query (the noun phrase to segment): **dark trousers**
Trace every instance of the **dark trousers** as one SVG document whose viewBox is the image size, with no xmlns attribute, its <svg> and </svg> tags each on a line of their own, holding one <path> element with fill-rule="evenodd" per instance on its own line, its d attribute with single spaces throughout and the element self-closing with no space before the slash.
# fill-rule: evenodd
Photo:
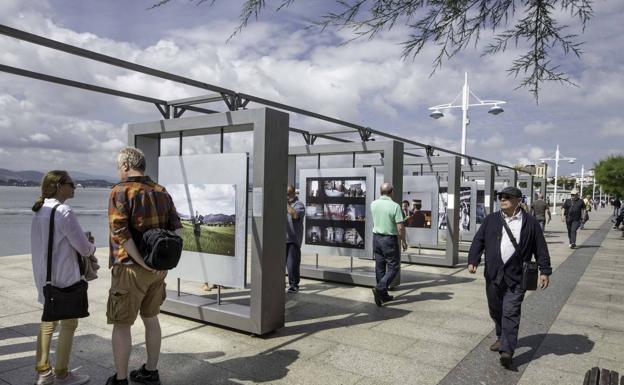
<svg viewBox="0 0 624 385">
<path fill-rule="evenodd" d="M 394 235 L 387 235 L 373 234 L 373 248 L 375 263 L 376 283 L 377 281 L 376 289 L 383 295 L 387 295 L 388 288 L 398 273 L 400 268 L 400 253 L 398 237 Z"/>
<path fill-rule="evenodd" d="M 523 301 L 525 292 L 517 285 L 512 288 L 507 285 L 504 280 L 499 284 L 486 281 L 486 292 L 490 316 L 495 324 L 496 334 L 500 341 L 500 352 L 506 352 L 513 354 L 517 345 L 518 332 L 521 315 L 521 305 Z"/>
<path fill-rule="evenodd" d="M 288 276 L 289 287 L 299 288 L 300 276 L 301 252 L 300 247 L 294 243 L 287 243 L 286 245 L 287 257 L 286 261 Z"/>
<path fill-rule="evenodd" d="M 580 226 L 580 221 L 578 220 L 566 220 L 569 242 L 571 244 L 576 244 L 576 235 L 577 231 Z"/>
</svg>

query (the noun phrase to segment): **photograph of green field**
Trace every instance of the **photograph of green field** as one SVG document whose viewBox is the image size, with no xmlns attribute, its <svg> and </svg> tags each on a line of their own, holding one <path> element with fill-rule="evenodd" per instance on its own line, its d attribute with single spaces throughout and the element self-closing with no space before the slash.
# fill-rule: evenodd
<svg viewBox="0 0 624 385">
<path fill-rule="evenodd" d="M 168 184 L 164 186 L 171 196 L 183 226 L 182 236 L 183 240 L 183 250 L 208 254 L 230 256 L 234 257 L 236 253 L 236 192 L 235 185 L 227 184 Z"/>
<path fill-rule="evenodd" d="M 235 225 L 219 226 L 200 225 L 200 236 L 195 236 L 194 225 L 189 221 L 182 221 L 183 229 L 182 234 L 184 250 L 213 254 L 235 256 Z"/>
</svg>

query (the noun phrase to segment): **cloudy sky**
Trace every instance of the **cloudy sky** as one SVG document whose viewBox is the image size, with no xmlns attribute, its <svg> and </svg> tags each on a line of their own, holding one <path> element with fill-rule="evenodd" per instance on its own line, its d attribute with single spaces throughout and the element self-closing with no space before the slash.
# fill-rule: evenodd
<svg viewBox="0 0 624 385">
<path fill-rule="evenodd" d="M 541 91 L 539 106 L 526 89 L 515 89 L 519 81 L 506 74 L 511 62 L 523 49 L 512 48 L 499 56 L 481 57 L 481 50 L 471 48 L 447 63 L 430 78 L 435 49 L 429 48 L 414 60 L 400 60 L 401 43 L 409 32 L 401 26 L 372 40 L 360 40 L 344 45 L 339 44 L 350 37 L 347 31 L 305 29 L 306 19 L 322 13 L 329 0 L 300 0 L 287 10 L 274 13 L 272 1 L 262 16 L 229 42 L 225 41 L 237 25 L 240 1 L 221 1 L 213 8 L 186 0 L 172 0 L 171 4 L 152 10 L 147 9 L 155 0 L 1 0 L 0 23 L 77 46 L 213 84 L 296 106 L 416 140 L 459 151 L 461 134 L 460 111 L 454 109 L 438 120 L 429 119 L 427 107 L 452 101 L 460 92 L 467 71 L 471 90 L 482 99 L 505 99 L 505 113 L 492 117 L 484 107 L 470 109 L 467 153 L 506 164 L 537 163 L 539 158 L 553 156 L 558 143 L 564 156 L 579 158 L 576 164 L 561 164 L 561 174 L 579 172 L 582 164 L 588 169 L 602 157 L 623 152 L 624 56 L 624 2 L 620 0 L 595 0 L 595 14 L 582 37 L 585 53 L 581 58 L 556 56 L 578 87 L 549 84 Z M 158 120 L 161 115 L 149 104 L 55 85 L 0 72 L 0 168 L 43 171 L 58 168 L 114 176 L 114 152 L 126 142 L 125 123 Z M 5 37 L 0 37 L 0 63 L 166 100 L 205 94 L 204 90 L 179 85 Z M 291 125 L 312 130 L 330 127 L 320 122 L 291 116 Z M 196 154 L 215 144 L 196 142 L 184 151 Z M 564 19 L 573 25 L 575 20 L 566 15 Z M 223 104 L 209 107 L 224 110 Z M 233 149 L 242 143 L 231 143 Z"/>
<path fill-rule="evenodd" d="M 191 213 L 199 212 L 200 215 L 216 214 L 235 215 L 235 185 L 223 184 L 191 184 L 187 186 L 180 184 L 169 184 L 164 186 L 172 197 L 177 210 L 180 215 L 187 218 L 191 216 Z"/>
</svg>

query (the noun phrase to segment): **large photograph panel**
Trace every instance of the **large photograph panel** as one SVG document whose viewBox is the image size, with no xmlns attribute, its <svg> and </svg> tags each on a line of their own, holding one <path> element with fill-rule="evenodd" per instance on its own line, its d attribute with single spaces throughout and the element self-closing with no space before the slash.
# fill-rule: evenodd
<svg viewBox="0 0 624 385">
<path fill-rule="evenodd" d="M 438 178 L 434 176 L 404 176 L 403 181 L 403 192 L 401 206 L 405 220 L 406 236 L 408 244 L 412 246 L 427 244 L 433 245 L 437 244 L 438 210 Z"/>
<path fill-rule="evenodd" d="M 231 287 L 244 288 L 246 284 L 246 244 L 248 160 L 246 154 L 210 154 L 160 157 L 158 180 L 169 192 L 182 219 L 184 244 L 182 256 L 177 267 L 169 272 L 170 276 L 190 281 L 205 282 Z"/>
<path fill-rule="evenodd" d="M 305 230 L 303 249 L 308 252 L 315 252 L 330 255 L 338 255 L 370 257 L 368 249 L 372 248 L 372 225 L 369 216 L 369 209 L 372 198 L 368 193 L 374 186 L 370 185 L 374 180 L 374 169 L 334 169 L 320 170 L 313 170 L 301 170 L 300 181 L 302 187 L 301 196 L 306 206 L 306 216 L 304 220 Z"/>
<path fill-rule="evenodd" d="M 165 186 L 171 195 L 183 225 L 182 236 L 184 243 L 183 250 L 212 254 L 231 256 L 235 256 L 236 217 L 235 213 L 236 203 L 236 186 L 228 184 L 195 184 L 186 186 L 182 184 L 170 184 Z"/>
</svg>

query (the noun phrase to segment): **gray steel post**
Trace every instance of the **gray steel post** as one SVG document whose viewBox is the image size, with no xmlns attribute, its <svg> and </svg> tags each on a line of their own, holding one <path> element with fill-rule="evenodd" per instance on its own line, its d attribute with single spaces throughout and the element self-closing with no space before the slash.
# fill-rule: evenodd
<svg viewBox="0 0 624 385">
<path fill-rule="evenodd" d="M 458 157 L 450 157 L 448 164 L 448 197 L 447 216 L 446 257 L 445 261 L 447 265 L 452 266 L 457 265 L 458 261 L 459 243 L 460 238 L 459 229 L 459 210 L 460 198 L 461 168 L 461 159 Z"/>
<path fill-rule="evenodd" d="M 252 228 L 253 240 L 251 246 L 251 320 L 259 335 L 284 326 L 285 293 L 284 283 L 286 216 L 286 202 L 285 193 L 287 182 L 288 160 L 288 140 L 289 114 L 264 108 L 264 119 L 254 125 L 253 174 L 254 204 L 262 204 L 261 208 L 253 207 Z"/>
</svg>

